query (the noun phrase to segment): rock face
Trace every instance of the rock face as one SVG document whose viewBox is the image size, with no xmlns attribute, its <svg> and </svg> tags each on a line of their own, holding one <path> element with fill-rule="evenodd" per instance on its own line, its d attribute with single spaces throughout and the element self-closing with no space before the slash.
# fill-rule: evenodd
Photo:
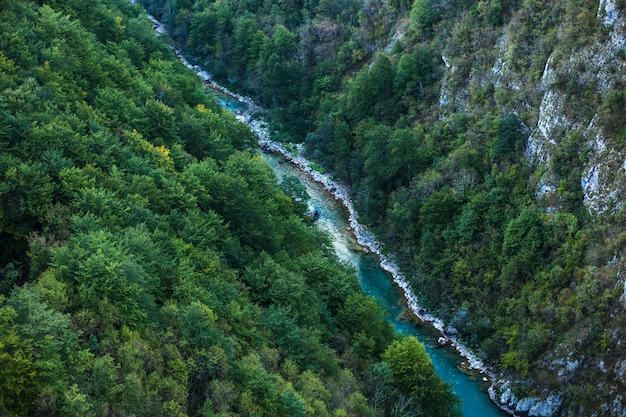
<svg viewBox="0 0 626 417">
<path fill-rule="evenodd" d="M 597 23 L 606 34 L 602 39 L 594 39 L 581 48 L 568 51 L 568 56 L 560 48 L 547 56 L 543 72 L 539 80 L 525 80 L 521 71 L 516 71 L 511 63 L 511 56 L 514 45 L 513 36 L 520 24 L 513 18 L 494 45 L 496 50 L 492 66 L 488 72 L 470 74 L 470 79 L 463 81 L 458 79 L 459 68 L 455 63 L 454 56 L 444 55 L 445 71 L 439 98 L 441 117 L 445 116 L 446 108 L 471 109 L 470 100 L 472 85 L 484 86 L 489 83 L 505 95 L 513 95 L 527 101 L 509 102 L 502 100 L 497 105 L 519 113 L 526 112 L 534 113 L 536 122 L 530 128 L 530 133 L 526 145 L 526 157 L 543 173 L 538 180 L 537 197 L 549 197 L 557 192 L 559 180 L 551 173 L 551 156 L 560 143 L 568 134 L 579 133 L 585 139 L 584 149 L 587 159 L 583 166 L 580 180 L 584 195 L 584 201 L 591 214 L 602 214 L 614 208 L 626 197 L 621 185 L 626 179 L 626 157 L 607 142 L 606 136 L 598 122 L 598 108 L 590 104 L 581 105 L 579 94 L 568 91 L 567 83 L 585 89 L 584 94 L 593 94 L 600 97 L 615 89 L 619 89 L 624 80 L 623 72 L 626 67 L 626 44 L 624 16 L 615 0 L 600 0 L 597 11 Z M 520 97 L 522 90 L 525 95 Z"/>
<path fill-rule="evenodd" d="M 512 414 L 529 416 L 534 417 L 549 417 L 557 415 L 563 402 L 562 394 L 558 393 L 552 393 L 545 400 L 538 397 L 533 397 L 517 398 L 508 383 L 506 383 L 499 387 L 501 393 L 497 400 L 503 407 L 507 411 Z"/>
<path fill-rule="evenodd" d="M 527 142 L 527 155 L 532 162 L 548 169 L 540 181 L 538 196 L 554 193 L 558 185 L 551 182 L 550 167 L 550 158 L 560 140 L 569 133 L 580 132 L 586 142 L 584 148 L 588 153 L 586 162 L 582 168 L 581 184 L 584 194 L 584 202 L 591 214 L 602 214 L 613 209 L 624 200 L 624 191 L 621 185 L 626 178 L 626 163 L 625 156 L 608 143 L 606 136 L 598 121 L 598 109 L 591 106 L 582 109 L 576 97 L 569 92 L 564 93 L 558 84 L 559 80 L 575 80 L 579 86 L 595 86 L 593 93 L 602 96 L 612 90 L 619 89 L 623 79 L 623 72 L 626 62 L 622 57 L 626 42 L 624 35 L 624 22 L 615 2 L 610 0 L 602 0 L 599 5 L 597 14 L 598 24 L 603 25 L 605 30 L 609 32 L 605 39 L 596 41 L 566 57 L 561 57 L 561 63 L 555 65 L 555 56 L 551 55 L 547 62 L 542 78 L 542 87 L 545 91 L 538 110 L 538 121 Z"/>
<path fill-rule="evenodd" d="M 610 133 L 611 126 L 606 117 L 605 98 L 622 90 L 626 84 L 626 28 L 623 2 L 615 0 L 597 0 L 597 10 L 590 11 L 595 17 L 596 35 L 578 41 L 567 47 L 559 44 L 565 34 L 557 34 L 555 43 L 545 46 L 545 59 L 534 75 L 516 65 L 516 57 L 524 57 L 523 50 L 534 45 L 521 45 L 516 34 L 520 29 L 519 16 L 514 14 L 499 32 L 492 34 L 493 55 L 486 59 L 491 63 L 480 68 L 475 62 L 470 70 L 464 72 L 461 60 L 462 51 L 449 48 L 442 57 L 445 67 L 439 98 L 440 120 L 452 109 L 463 111 L 471 109 L 477 90 L 493 87 L 495 106 L 502 111 L 520 114 L 528 125 L 529 134 L 525 146 L 525 157 L 535 173 L 535 193 L 537 204 L 545 210 L 546 215 L 561 210 L 563 202 L 560 190 L 563 179 L 556 166 L 555 157 L 567 143 L 576 143 L 579 161 L 578 179 L 582 201 L 591 220 L 605 222 L 626 202 L 626 156 L 624 139 Z M 614 350 L 600 348 L 596 350 L 597 357 L 591 358 L 578 353 L 585 349 L 580 340 L 572 340 L 559 351 L 546 353 L 543 366 L 553 379 L 551 388 L 531 380 L 506 382 L 506 375 L 492 388 L 492 397 L 511 413 L 527 416 L 586 415 L 605 415 L 626 416 L 626 397 L 622 394 L 626 389 L 626 346 L 621 346 L 619 331 L 610 333 L 605 328 L 605 339 L 621 348 Z M 588 388 L 602 393 L 595 410 L 583 409 L 554 386 L 573 384 L 597 370 L 607 378 L 599 387 Z M 613 260 L 606 268 L 606 274 L 614 274 L 615 290 L 621 293 L 621 303 L 612 314 L 616 318 L 626 313 L 626 280 L 622 272 L 625 266 L 622 249 L 616 249 Z M 545 7 L 558 7 L 568 2 L 550 1 Z M 626 108 L 622 108 L 622 119 L 626 117 Z"/>
</svg>

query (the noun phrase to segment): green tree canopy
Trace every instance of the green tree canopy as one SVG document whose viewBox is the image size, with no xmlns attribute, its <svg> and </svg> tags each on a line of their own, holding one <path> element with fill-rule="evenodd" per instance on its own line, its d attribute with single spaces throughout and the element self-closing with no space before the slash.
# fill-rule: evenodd
<svg viewBox="0 0 626 417">
<path fill-rule="evenodd" d="M 451 416 L 460 415 L 458 399 L 455 397 L 449 384 L 443 382 L 436 375 L 434 367 L 423 346 L 417 339 L 411 336 L 405 336 L 391 343 L 382 355 L 382 359 L 389 367 L 393 375 L 393 384 L 401 391 L 408 395 L 420 404 L 425 414 L 431 416 Z"/>
</svg>

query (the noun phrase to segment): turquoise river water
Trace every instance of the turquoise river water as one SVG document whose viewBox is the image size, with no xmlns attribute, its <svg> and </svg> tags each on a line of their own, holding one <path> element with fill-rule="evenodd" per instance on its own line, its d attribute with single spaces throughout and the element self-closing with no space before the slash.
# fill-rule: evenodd
<svg viewBox="0 0 626 417">
<path fill-rule="evenodd" d="M 390 320 L 394 325 L 397 332 L 414 335 L 424 344 L 439 376 L 445 381 L 451 384 L 455 393 L 462 400 L 462 416 L 467 417 L 503 417 L 508 415 L 496 407 L 489 397 L 486 391 L 488 384 L 480 373 L 469 373 L 463 370 L 463 358 L 454 350 L 438 346 L 437 340 L 439 336 L 437 331 L 429 326 L 419 326 L 401 319 L 407 309 L 403 303 L 404 299 L 399 288 L 395 287 L 391 276 L 380 267 L 378 259 L 372 254 L 364 252 L 348 229 L 349 224 L 347 214 L 342 206 L 319 184 L 310 180 L 295 166 L 282 160 L 278 155 L 263 154 L 267 162 L 274 170 L 279 179 L 286 175 L 297 176 L 302 180 L 310 197 L 310 206 L 321 214 L 317 224 L 332 236 L 335 249 L 339 257 L 354 266 L 364 291 L 378 299 L 389 313 Z M 210 88 L 220 106 L 242 119 L 249 106 L 254 106 L 250 99 L 234 95 L 224 94 L 225 90 L 211 81 L 210 74 L 198 67 L 190 64 L 179 51 L 175 50 L 178 57 L 187 67 L 194 70 L 197 74 Z M 165 26 L 153 17 L 149 16 L 154 24 L 157 34 L 165 33 Z"/>
<path fill-rule="evenodd" d="M 317 210 L 320 216 L 316 224 L 331 235 L 336 252 L 341 259 L 353 265 L 356 270 L 364 291 L 378 299 L 389 313 L 390 319 L 398 332 L 416 336 L 424 345 L 434 364 L 437 373 L 445 381 L 451 384 L 455 393 L 462 401 L 462 413 L 464 417 L 502 417 L 508 415 L 496 407 L 487 394 L 486 389 L 489 383 L 483 381 L 483 375 L 477 372 L 471 373 L 464 371 L 462 363 L 464 359 L 453 349 L 438 346 L 439 333 L 428 325 L 420 326 L 401 318 L 406 311 L 401 292 L 394 284 L 388 273 L 381 268 L 375 256 L 362 250 L 348 229 L 347 215 L 342 205 L 323 189 L 321 185 L 311 180 L 295 166 L 283 160 L 281 156 L 263 153 L 263 157 L 273 169 L 280 180 L 284 176 L 297 176 L 305 186 L 310 197 L 309 208 Z M 214 93 L 218 103 L 224 108 L 236 114 L 244 105 L 225 95 Z"/>
</svg>

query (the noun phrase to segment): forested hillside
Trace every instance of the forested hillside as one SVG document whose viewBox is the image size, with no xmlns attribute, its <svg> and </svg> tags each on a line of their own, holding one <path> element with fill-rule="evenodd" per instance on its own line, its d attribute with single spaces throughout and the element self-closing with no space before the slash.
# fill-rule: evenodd
<svg viewBox="0 0 626 417">
<path fill-rule="evenodd" d="M 424 348 L 416 339 L 395 336 L 377 301 L 361 292 L 354 270 L 338 261 L 328 237 L 311 225 L 301 206 L 282 191 L 297 188 L 293 179 L 283 187 L 256 151 L 256 137 L 243 125 L 220 108 L 195 77 L 156 36 L 142 6 L 121 0 L 55 0 L 42 4 L 25 0 L 0 0 L 0 416 L 377 416 L 424 412 L 431 416 L 456 416 L 459 402 L 437 376 Z"/>
<path fill-rule="evenodd" d="M 502 382 L 496 391 L 500 401 L 518 412 L 533 415 L 626 415 L 626 360 L 626 283 L 623 276 L 624 219 L 626 48 L 623 2 L 607 0 L 504 1 L 500 0 L 330 1 L 188 1 L 144 0 L 148 9 L 168 25 L 170 32 L 219 78 L 263 102 L 283 140 L 304 143 L 307 155 L 349 186 L 363 221 L 376 230 L 411 281 L 416 295 L 499 371 Z"/>
</svg>

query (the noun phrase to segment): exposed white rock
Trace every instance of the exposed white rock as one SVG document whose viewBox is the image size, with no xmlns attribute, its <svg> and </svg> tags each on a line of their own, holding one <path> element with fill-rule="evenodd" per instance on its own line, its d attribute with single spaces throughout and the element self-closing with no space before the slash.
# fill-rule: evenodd
<svg viewBox="0 0 626 417">
<path fill-rule="evenodd" d="M 518 74 L 512 69 L 511 62 L 511 57 L 514 53 L 512 49 L 512 35 L 516 31 L 509 26 L 504 32 L 504 34 L 498 41 L 495 47 L 496 49 L 496 57 L 493 65 L 491 69 L 491 74 L 490 81 L 497 89 L 507 89 L 518 92 L 529 86 L 523 85 L 518 79 Z"/>
<path fill-rule="evenodd" d="M 587 164 L 583 168 L 581 183 L 584 194 L 584 203 L 591 214 L 602 214 L 611 208 L 615 209 L 620 207 L 624 197 L 624 191 L 622 185 L 626 179 L 626 165 L 625 156 L 619 153 L 608 144 L 595 116 L 584 133 L 590 153 Z M 569 62 L 582 62 L 587 67 L 585 72 L 579 75 L 580 82 L 584 83 L 595 82 L 599 94 L 605 94 L 615 88 L 622 77 L 616 75 L 623 73 L 626 66 L 626 62 L 618 57 L 618 52 L 626 47 L 626 39 L 623 34 L 624 28 L 623 19 L 619 18 L 619 13 L 615 0 L 601 0 L 597 16 L 602 19 L 604 25 L 611 28 L 610 38 L 602 44 L 597 44 L 571 57 Z"/>
<path fill-rule="evenodd" d="M 539 111 L 539 118 L 537 127 L 544 140 L 546 140 L 551 144 L 556 144 L 556 143 L 552 136 L 553 130 L 567 126 L 570 122 L 560 111 L 564 105 L 565 97 L 553 90 L 548 90 L 544 96 Z"/>
<path fill-rule="evenodd" d="M 563 402 L 563 398 L 561 394 L 551 394 L 546 400 L 537 402 L 529 409 L 528 414 L 529 416 L 544 417 L 548 417 L 555 416 L 558 412 Z"/>
<path fill-rule="evenodd" d="M 600 193 L 599 168 L 596 164 L 591 166 L 590 165 L 581 180 L 581 185 L 583 189 L 584 195 L 584 201 L 587 207 L 594 209 L 594 211 L 600 211 L 599 208 L 595 202 L 596 198 Z"/>
<path fill-rule="evenodd" d="M 542 76 L 542 85 L 547 88 L 555 83 L 556 77 L 555 71 L 553 67 L 554 58 L 552 55 L 547 59 Z"/>
<path fill-rule="evenodd" d="M 438 104 L 440 108 L 452 105 L 459 111 L 468 111 L 469 107 L 469 93 L 466 88 L 460 86 L 456 78 L 452 77 L 459 69 L 457 65 L 454 65 L 449 57 L 442 55 L 441 57 L 446 69 L 442 78 Z M 446 116 L 442 112 L 439 117 L 440 120 L 444 120 Z"/>
<path fill-rule="evenodd" d="M 613 26 L 617 20 L 619 15 L 618 7 L 615 0 L 600 0 L 600 2 L 597 14 L 598 18 L 602 19 L 602 23 L 606 26 Z"/>
<path fill-rule="evenodd" d="M 618 377 L 623 383 L 626 382 L 626 359 L 624 359 L 616 362 L 616 363 L 613 370 Z"/>
<path fill-rule="evenodd" d="M 442 55 L 441 57 L 444 64 L 446 68 L 450 68 L 451 66 L 450 61 L 446 56 Z"/>
<path fill-rule="evenodd" d="M 619 8 L 615 0 L 601 0 L 598 8 L 597 17 L 602 20 L 602 24 L 606 27 L 611 28 L 609 44 L 615 49 L 619 48 L 622 49 L 626 47 L 626 38 L 624 34 L 625 23 L 623 18 L 620 18 Z"/>
<path fill-rule="evenodd" d="M 443 107 L 447 105 L 451 102 L 451 92 L 449 87 L 447 78 L 447 74 L 445 74 L 442 81 L 439 98 L 439 108 Z M 451 70 L 451 66 L 450 59 L 443 55 L 441 57 L 447 70 Z"/>
<path fill-rule="evenodd" d="M 582 361 L 577 359 L 575 360 L 569 361 L 569 359 L 566 363 L 566 371 L 571 372 L 575 371 L 580 366 L 581 362 Z"/>
<path fill-rule="evenodd" d="M 505 71 L 505 66 L 506 68 L 507 64 L 505 61 L 503 56 L 498 56 L 494 65 L 492 68 L 492 73 L 497 76 L 502 75 Z"/>
<path fill-rule="evenodd" d="M 609 37 L 604 43 L 597 43 L 570 56 L 563 67 L 568 70 L 564 73 L 564 77 L 575 78 L 580 85 L 588 85 L 595 83 L 599 92 L 603 94 L 615 87 L 615 82 L 621 78 L 619 75 L 624 68 L 625 62 L 619 58 L 620 50 L 626 49 L 626 39 L 621 30 L 612 29 Z M 585 70 L 580 70 L 581 65 Z"/>
<path fill-rule="evenodd" d="M 596 94 L 603 95 L 619 87 L 620 83 L 626 81 L 622 75 L 626 69 L 626 62 L 622 55 L 626 49 L 626 25 L 616 0 L 600 0 L 597 14 L 600 23 L 610 29 L 609 36 L 582 49 L 574 51 L 556 61 L 558 55 L 553 54 L 547 59 L 541 81 L 541 87 L 546 89 L 538 110 L 537 124 L 527 141 L 526 156 L 531 162 L 548 169 L 537 185 L 537 197 L 555 192 L 558 185 L 549 173 L 550 161 L 555 146 L 565 134 L 579 130 L 584 122 L 589 124 L 582 134 L 586 140 L 585 147 L 588 152 L 588 158 L 581 171 L 581 184 L 584 194 L 584 204 L 592 215 L 599 215 L 610 209 L 617 209 L 626 197 L 626 192 L 620 184 L 626 183 L 626 155 L 621 155 L 609 145 L 596 115 L 589 121 L 588 110 L 579 106 L 575 99 L 558 89 L 555 85 L 558 79 L 565 79 L 575 83 L 582 89 L 592 89 Z M 500 73 L 504 70 L 502 65 L 496 65 L 491 72 Z"/>
<path fill-rule="evenodd" d="M 155 17 L 149 14 L 148 15 L 149 19 L 153 22 L 153 26 L 155 31 L 156 31 L 157 35 L 162 35 L 166 33 L 167 32 L 164 24 L 156 19 Z"/>
<path fill-rule="evenodd" d="M 596 154 L 600 154 L 605 152 L 609 149 L 606 143 L 606 139 L 598 132 L 597 121 L 597 117 L 594 117 L 591 122 L 588 128 L 586 133 L 590 133 L 595 132 L 592 138 L 588 144 L 589 149 Z"/>
<path fill-rule="evenodd" d="M 507 405 L 511 405 L 515 403 L 516 401 L 516 397 L 514 393 L 512 392 L 511 388 L 506 388 L 506 389 L 501 395 L 499 399 L 501 403 Z"/>
<path fill-rule="evenodd" d="M 535 397 L 531 397 L 533 398 L 525 398 L 518 401 L 516 406 L 515 411 L 519 413 L 528 413 L 534 405 L 535 406 L 538 402 L 539 404 L 540 399 Z"/>
<path fill-rule="evenodd" d="M 626 409 L 623 403 L 624 398 L 623 395 L 616 395 L 611 404 L 610 409 L 610 414 L 614 416 L 622 416 L 626 415 Z"/>
<path fill-rule="evenodd" d="M 622 271 L 618 271 L 618 286 L 621 285 L 623 289 L 622 295 L 620 296 L 620 300 L 622 303 L 624 308 L 626 309 L 626 280 L 621 272 Z"/>
<path fill-rule="evenodd" d="M 552 393 L 544 400 L 538 397 L 531 397 L 518 399 L 507 382 L 499 387 L 501 394 L 497 397 L 503 410 L 511 414 L 519 413 L 526 414 L 533 417 L 551 417 L 556 416 L 563 402 L 563 397 L 561 393 Z M 495 394 L 490 390 L 490 395 Z"/>
<path fill-rule="evenodd" d="M 597 117 L 594 117 L 583 135 L 588 139 L 586 145 L 589 151 L 589 159 L 582 172 L 581 179 L 581 184 L 584 194 L 583 201 L 585 205 L 592 214 L 604 214 L 610 207 L 614 210 L 620 207 L 626 196 L 622 186 L 626 179 L 626 157 L 610 146 L 597 125 Z"/>
<path fill-rule="evenodd" d="M 563 110 L 566 104 L 564 95 L 553 90 L 548 90 L 544 95 L 539 110 L 539 117 L 536 128 L 529 137 L 526 146 L 526 155 L 532 163 L 544 165 L 549 164 L 551 152 L 556 143 L 555 137 L 564 130 L 571 128 L 572 124 L 570 120 L 563 114 Z"/>
<path fill-rule="evenodd" d="M 445 106 L 449 104 L 451 100 L 449 96 L 449 92 L 447 88 L 445 88 L 445 83 L 442 87 L 440 94 L 439 101 L 439 106 L 441 107 Z"/>
<path fill-rule="evenodd" d="M 557 375 L 562 379 L 567 376 L 571 378 L 571 374 L 575 371 L 577 370 L 581 363 L 581 360 L 569 360 L 568 358 L 568 360 L 560 364 L 562 365 L 564 364 L 565 366 L 560 368 L 558 371 Z"/>
<path fill-rule="evenodd" d="M 511 38 L 512 34 L 510 30 L 506 30 L 503 37 L 500 38 L 496 46 L 497 51 L 498 51 L 495 62 L 491 70 L 492 74 L 496 76 L 496 82 L 494 83 L 497 87 L 500 86 L 500 82 L 499 77 L 503 76 L 507 70 L 508 64 L 506 61 L 505 57 L 510 44 L 511 44 Z"/>
<path fill-rule="evenodd" d="M 453 102 L 453 93 L 448 81 L 448 75 L 446 74 L 443 78 L 439 98 L 439 106 L 440 108 L 448 105 Z M 448 70 L 452 72 L 456 67 L 452 67 Z"/>
<path fill-rule="evenodd" d="M 396 43 L 398 41 L 404 37 L 406 29 L 407 23 L 408 22 L 400 22 L 396 28 L 396 30 L 393 36 L 387 45 L 385 46 L 384 51 L 386 53 L 390 53 L 393 47 Z"/>
</svg>

